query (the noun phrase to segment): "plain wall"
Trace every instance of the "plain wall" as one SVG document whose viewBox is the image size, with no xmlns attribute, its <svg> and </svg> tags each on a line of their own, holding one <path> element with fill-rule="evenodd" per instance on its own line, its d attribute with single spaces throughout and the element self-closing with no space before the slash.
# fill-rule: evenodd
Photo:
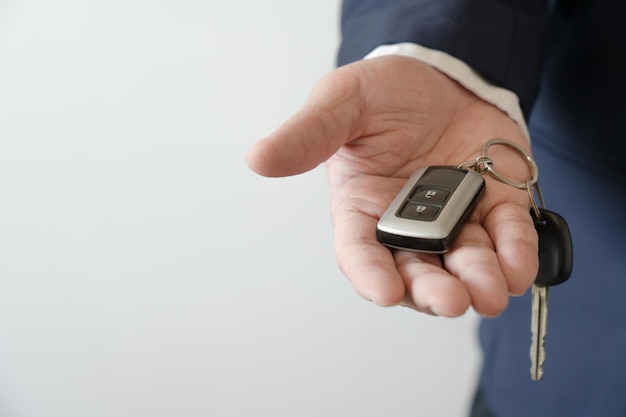
<svg viewBox="0 0 626 417">
<path fill-rule="evenodd" d="M 464 416 L 471 398 L 480 359 L 475 336 L 476 318 L 472 313 L 455 320 L 428 317 L 402 308 L 379 308 L 359 298 L 337 268 L 334 257 L 324 167 L 298 177 L 266 180 L 251 173 L 242 161 L 247 148 L 276 127 L 302 104 L 315 81 L 332 68 L 338 43 L 339 2 L 335 0 L 300 2 L 287 0 L 223 2 L 211 0 L 0 0 L 0 417 L 321 416 Z"/>
</svg>

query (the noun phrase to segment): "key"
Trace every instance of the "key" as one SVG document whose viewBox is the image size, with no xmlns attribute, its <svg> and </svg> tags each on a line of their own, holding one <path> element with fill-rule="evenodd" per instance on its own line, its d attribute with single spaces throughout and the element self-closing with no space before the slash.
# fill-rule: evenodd
<svg viewBox="0 0 626 417">
<path fill-rule="evenodd" d="M 476 171 L 450 166 L 431 166 L 420 169 L 413 174 L 392 202 L 377 224 L 376 236 L 380 242 L 391 248 L 432 253 L 444 253 L 449 250 L 482 194 L 485 187 L 484 179 Z"/>
<path fill-rule="evenodd" d="M 573 265 L 573 250 L 570 231 L 564 219 L 556 213 L 543 209 L 538 209 L 541 215 L 540 219 L 533 215 L 535 227 L 538 233 L 539 243 L 539 270 L 535 282 L 532 287 L 532 306 L 531 327 L 532 337 L 530 353 L 531 361 L 531 380 L 540 382 L 544 373 L 543 367 L 546 359 L 545 342 L 547 327 L 549 288 L 567 281 L 571 273 Z"/>
<path fill-rule="evenodd" d="M 541 381 L 544 372 L 543 369 L 546 354 L 544 340 L 547 333 L 547 308 L 549 292 L 549 287 L 540 287 L 534 283 L 532 286 L 532 300 L 531 329 L 532 335 L 530 352 L 531 362 L 531 367 L 530 372 L 532 381 Z"/>
</svg>

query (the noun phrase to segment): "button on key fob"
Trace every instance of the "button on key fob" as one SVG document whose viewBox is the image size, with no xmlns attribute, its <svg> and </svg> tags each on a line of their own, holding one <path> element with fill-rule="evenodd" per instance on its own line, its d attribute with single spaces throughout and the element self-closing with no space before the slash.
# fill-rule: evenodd
<svg viewBox="0 0 626 417">
<path fill-rule="evenodd" d="M 464 224 L 470 215 L 485 187 L 484 179 L 475 171 L 448 166 L 432 166 L 420 169 L 413 174 L 378 222 L 376 233 L 377 239 L 385 245 L 394 248 L 413 251 L 436 253 L 443 253 L 449 250 Z"/>
</svg>

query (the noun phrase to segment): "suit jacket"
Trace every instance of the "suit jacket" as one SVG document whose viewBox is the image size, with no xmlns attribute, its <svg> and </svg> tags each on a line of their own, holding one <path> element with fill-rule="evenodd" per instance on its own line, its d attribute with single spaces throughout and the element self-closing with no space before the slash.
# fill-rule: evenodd
<svg viewBox="0 0 626 417">
<path fill-rule="evenodd" d="M 523 109 L 529 110 L 539 88 L 540 74 L 548 40 L 547 8 L 542 0 L 477 0 L 469 1 L 447 0 L 348 0 L 343 2 L 342 17 L 342 39 L 338 60 L 342 64 L 360 59 L 377 46 L 402 42 L 412 42 L 434 49 L 441 50 L 463 60 L 493 83 L 514 90 L 520 97 Z"/>
<path fill-rule="evenodd" d="M 626 2 L 619 0 L 580 0 L 558 1 L 526 0 L 345 0 L 342 11 L 342 41 L 338 58 L 339 65 L 359 59 L 379 45 L 410 42 L 446 52 L 463 60 L 494 84 L 510 89 L 518 95 L 529 124 L 534 154 L 540 169 L 539 177 L 548 208 L 561 213 L 569 223 L 574 243 L 574 271 L 570 281 L 552 290 L 549 308 L 545 378 L 539 383 L 532 382 L 529 375 L 530 319 L 530 300 L 528 295 L 512 299 L 508 308 L 500 317 L 481 321 L 480 336 L 485 358 L 479 388 L 494 416 L 552 416 L 585 417 L 626 415 L 626 316 L 626 66 Z"/>
</svg>

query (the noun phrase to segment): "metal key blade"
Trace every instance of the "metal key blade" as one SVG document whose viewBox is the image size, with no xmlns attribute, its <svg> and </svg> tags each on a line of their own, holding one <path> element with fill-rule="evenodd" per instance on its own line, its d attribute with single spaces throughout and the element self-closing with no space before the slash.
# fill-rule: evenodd
<svg viewBox="0 0 626 417">
<path fill-rule="evenodd" d="M 547 331 L 547 308 L 549 292 L 549 287 L 540 287 L 534 284 L 532 285 L 532 311 L 531 324 L 532 340 L 530 352 L 531 362 L 531 367 L 530 372 L 532 381 L 540 381 L 543 376 L 543 367 L 546 355 L 544 341 Z"/>
</svg>

